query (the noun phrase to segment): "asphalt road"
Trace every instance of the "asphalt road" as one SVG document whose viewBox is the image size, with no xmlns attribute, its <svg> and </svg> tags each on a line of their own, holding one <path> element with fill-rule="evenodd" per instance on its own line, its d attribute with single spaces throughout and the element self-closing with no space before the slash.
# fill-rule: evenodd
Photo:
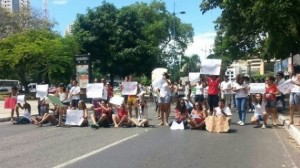
<svg viewBox="0 0 300 168">
<path fill-rule="evenodd" d="M 294 142 L 288 138 L 288 135 L 282 127 L 265 129 L 255 128 L 251 125 L 243 126 L 231 125 L 232 133 L 227 133 L 217 134 L 196 130 L 172 131 L 165 126 L 158 127 L 152 126 L 148 128 L 102 128 L 95 130 L 89 128 L 69 127 L 58 128 L 50 126 L 46 126 L 39 128 L 34 125 L 13 125 L 9 122 L 2 122 L 0 125 L 0 167 L 71 167 L 77 168 L 87 167 L 126 168 L 144 167 L 173 168 L 186 168 L 210 167 L 214 168 L 223 167 L 254 168 L 300 167 L 300 162 L 299 158 L 300 152 L 298 148 Z M 153 112 L 149 112 L 152 124 L 155 125 L 159 122 L 154 118 L 156 114 Z"/>
</svg>

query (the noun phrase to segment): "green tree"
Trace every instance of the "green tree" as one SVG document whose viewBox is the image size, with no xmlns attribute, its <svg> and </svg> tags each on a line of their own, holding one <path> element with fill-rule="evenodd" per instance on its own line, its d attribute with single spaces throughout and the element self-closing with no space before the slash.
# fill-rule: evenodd
<svg viewBox="0 0 300 168">
<path fill-rule="evenodd" d="M 1 73 L 0 78 L 14 78 L 19 79 L 26 86 L 30 81 L 34 80 L 35 82 L 56 83 L 68 80 L 73 72 L 74 62 L 73 57 L 78 51 L 78 44 L 70 37 L 63 38 L 59 35 L 50 31 L 46 30 L 29 30 L 24 32 L 12 35 L 0 41 L 0 70 L 6 73 Z M 39 79 L 34 79 L 31 77 L 36 77 Z"/>
<path fill-rule="evenodd" d="M 211 9 L 218 8 L 222 10 L 221 16 L 215 21 L 217 34 L 215 41 L 215 54 L 223 58 L 229 57 L 233 60 L 255 56 L 268 60 L 274 58 L 286 58 L 291 53 L 299 53 L 300 47 L 300 20 L 297 18 L 300 13 L 300 1 L 296 0 L 283 0 L 279 3 L 278 1 L 258 0 L 251 0 L 247 1 L 241 0 L 234 1 L 228 0 L 203 0 L 200 6 L 202 12 L 204 13 Z"/>
<path fill-rule="evenodd" d="M 200 72 L 200 57 L 196 54 L 192 55 L 191 57 L 187 56 L 182 57 L 181 70 L 183 76 L 188 76 L 189 72 Z"/>
</svg>

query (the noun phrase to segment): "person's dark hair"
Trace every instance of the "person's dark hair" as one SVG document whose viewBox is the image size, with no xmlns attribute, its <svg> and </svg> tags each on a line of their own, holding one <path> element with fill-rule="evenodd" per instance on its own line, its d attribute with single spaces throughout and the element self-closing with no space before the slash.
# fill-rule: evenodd
<svg viewBox="0 0 300 168">
<path fill-rule="evenodd" d="M 14 86 L 10 89 L 15 90 L 17 91 L 19 89 L 15 86 Z"/>
<path fill-rule="evenodd" d="M 282 71 L 278 71 L 280 72 L 277 72 L 276 76 L 280 76 L 282 79 L 284 77 L 284 73 Z"/>
<path fill-rule="evenodd" d="M 165 79 L 169 79 L 169 74 L 166 72 L 163 73 L 163 75 L 167 78 Z"/>
<path fill-rule="evenodd" d="M 267 77 L 270 81 L 275 82 L 275 77 L 271 75 Z"/>
<path fill-rule="evenodd" d="M 86 109 L 87 108 L 85 102 L 86 101 L 80 100 L 79 103 L 81 104 L 83 109 Z"/>
<path fill-rule="evenodd" d="M 202 105 L 202 103 L 201 102 L 195 102 L 193 105 L 193 109 L 196 109 L 196 103 L 198 103 L 199 107 L 199 110 L 203 111 L 201 110 L 203 110 Z"/>
<path fill-rule="evenodd" d="M 243 85 L 244 80 L 244 76 L 240 74 L 239 73 L 236 77 L 236 82 L 241 85 L 242 83 Z"/>
<path fill-rule="evenodd" d="M 253 100 L 254 104 L 260 104 L 261 106 L 262 102 L 262 99 L 259 101 L 257 100 L 256 95 L 260 95 L 261 97 L 261 99 L 263 95 L 261 93 L 257 93 L 253 95 Z"/>
<path fill-rule="evenodd" d="M 179 99 L 177 102 L 176 109 L 180 111 L 180 113 L 185 113 L 187 109 L 185 103 L 185 101 L 183 99 Z M 181 100 L 183 100 L 183 103 L 185 104 L 181 105 Z"/>
<path fill-rule="evenodd" d="M 225 104 L 226 100 L 225 102 L 225 99 L 220 99 L 219 102 L 221 102 Z"/>
</svg>

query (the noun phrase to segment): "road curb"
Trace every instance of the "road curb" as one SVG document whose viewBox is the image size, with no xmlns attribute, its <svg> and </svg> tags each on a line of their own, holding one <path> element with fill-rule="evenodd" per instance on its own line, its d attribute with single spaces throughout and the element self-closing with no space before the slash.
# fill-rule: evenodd
<svg viewBox="0 0 300 168">
<path fill-rule="evenodd" d="M 291 137 L 295 139 L 298 145 L 300 145 L 300 130 L 293 125 L 290 125 L 290 121 L 289 121 L 288 117 L 284 116 L 279 114 L 278 116 L 278 120 L 280 123 L 281 124 L 282 124 L 285 129 L 290 135 Z"/>
</svg>

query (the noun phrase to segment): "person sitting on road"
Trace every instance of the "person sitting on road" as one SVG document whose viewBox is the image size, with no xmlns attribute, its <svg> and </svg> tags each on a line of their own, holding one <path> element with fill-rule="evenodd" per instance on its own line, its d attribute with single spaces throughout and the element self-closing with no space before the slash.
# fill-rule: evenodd
<svg viewBox="0 0 300 168">
<path fill-rule="evenodd" d="M 201 103 L 197 101 L 193 106 L 193 110 L 192 111 L 189 119 L 188 120 L 189 125 L 193 128 L 198 129 L 203 128 L 205 126 L 205 122 L 206 114 L 203 110 Z"/>
<path fill-rule="evenodd" d="M 220 116 L 229 117 L 229 119 L 232 115 L 231 111 L 229 107 L 225 105 L 225 101 L 226 103 L 225 99 L 220 99 L 218 104 L 219 106 L 214 108 L 213 112 L 214 112 L 213 114 L 217 116 L 222 115 Z"/>
<path fill-rule="evenodd" d="M 25 101 L 27 100 L 24 100 L 24 104 L 22 105 L 21 106 L 19 102 L 18 105 L 18 107 L 22 109 L 23 109 L 23 117 L 20 117 L 16 119 L 17 120 L 12 123 L 15 124 L 27 124 L 31 123 L 31 108 L 30 104 Z"/>
<path fill-rule="evenodd" d="M 40 127 L 44 126 L 42 125 L 48 122 L 50 122 L 52 126 L 57 125 L 58 123 L 58 117 L 57 119 L 54 115 L 47 113 L 46 112 L 40 121 L 40 118 L 36 118 L 33 120 L 34 121 L 32 122 Z"/>
<path fill-rule="evenodd" d="M 83 121 L 81 125 L 79 126 L 82 127 L 88 126 L 88 112 L 86 104 L 83 100 L 79 100 L 78 105 L 78 110 L 83 110 L 83 116 L 82 114 Z"/>
<path fill-rule="evenodd" d="M 260 121 L 263 121 L 263 126 L 262 124 L 261 128 L 266 128 L 267 123 L 268 115 L 265 108 L 266 104 L 262 94 L 260 93 L 258 93 L 253 96 L 253 98 L 254 112 L 254 114 L 252 118 L 251 119 L 251 123 L 253 124 L 257 124 L 257 128 L 259 125 Z"/>
<path fill-rule="evenodd" d="M 136 126 L 141 127 L 147 127 L 149 125 L 148 116 L 148 112 L 146 100 L 142 101 L 140 101 L 140 97 L 139 99 L 138 97 L 134 104 L 138 108 L 138 112 L 139 112 L 138 118 L 131 117 L 130 120 L 131 123 Z"/>
<path fill-rule="evenodd" d="M 113 122 L 114 124 L 114 128 L 117 128 L 121 126 L 119 125 L 126 124 L 128 123 L 128 112 L 126 108 L 126 105 L 123 103 L 122 105 L 117 107 L 117 114 L 113 114 L 112 117 Z"/>
<path fill-rule="evenodd" d="M 91 115 L 91 119 L 93 123 L 91 125 L 92 128 L 98 128 L 99 126 L 108 127 L 109 127 L 109 117 L 110 117 L 112 112 L 112 108 L 108 107 L 107 103 L 104 101 L 103 100 L 99 102 L 100 101 L 94 100 L 93 105 L 94 103 L 93 109 L 94 113 L 92 114 Z"/>
<path fill-rule="evenodd" d="M 181 100 L 178 100 L 175 110 L 175 120 L 170 123 L 169 122 L 169 126 L 173 126 L 172 125 L 173 122 L 177 122 L 179 125 L 182 121 L 185 127 L 186 127 L 188 123 L 187 123 L 186 119 L 188 118 L 188 110 L 186 106 L 185 100 L 183 99 L 179 99 Z"/>
</svg>

